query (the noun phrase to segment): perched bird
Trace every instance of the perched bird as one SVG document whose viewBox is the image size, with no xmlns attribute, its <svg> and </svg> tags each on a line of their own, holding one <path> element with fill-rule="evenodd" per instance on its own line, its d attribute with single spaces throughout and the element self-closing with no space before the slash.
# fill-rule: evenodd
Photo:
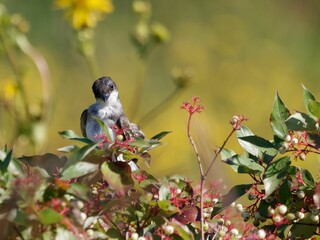
<svg viewBox="0 0 320 240">
<path fill-rule="evenodd" d="M 96 100 L 97 101 L 82 112 L 81 117 L 81 129 L 83 136 L 88 138 L 94 142 L 98 142 L 97 136 L 100 136 L 104 132 L 99 124 L 96 119 L 99 119 L 103 121 L 108 129 L 109 133 L 111 137 L 111 141 L 115 141 L 116 133 L 113 128 L 116 126 L 119 129 L 124 132 L 124 138 L 144 138 L 144 134 L 140 129 L 137 124 L 131 123 L 125 114 L 120 100 L 117 86 L 113 80 L 109 77 L 101 77 L 94 82 L 92 88 Z"/>
</svg>

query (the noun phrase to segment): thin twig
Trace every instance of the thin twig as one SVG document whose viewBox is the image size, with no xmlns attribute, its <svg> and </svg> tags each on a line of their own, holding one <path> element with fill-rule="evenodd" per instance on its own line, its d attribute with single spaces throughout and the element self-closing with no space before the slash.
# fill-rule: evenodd
<svg viewBox="0 0 320 240">
<path fill-rule="evenodd" d="M 32 59 L 36 66 L 40 76 L 40 79 L 42 83 L 42 102 L 43 100 L 42 106 L 41 119 L 44 120 L 48 120 L 51 103 L 50 104 L 51 98 L 51 84 L 49 68 L 47 63 L 44 57 L 30 44 L 28 40 L 25 36 L 21 36 L 18 40 L 19 40 L 18 43 L 22 51 L 28 56 Z"/>
<path fill-rule="evenodd" d="M 131 106 L 130 109 L 131 113 L 130 115 L 131 119 L 135 119 L 140 109 L 141 104 L 142 92 L 145 80 L 146 74 L 146 57 L 142 56 L 141 56 L 138 63 L 138 72 L 137 74 L 136 85 L 133 93 Z"/>
<path fill-rule="evenodd" d="M 230 138 L 236 130 L 234 127 L 227 137 L 220 148 L 219 149 L 215 154 L 215 155 L 206 171 L 204 175 L 206 178 L 208 174 L 209 173 L 214 163 L 222 151 L 229 140 Z"/>
<path fill-rule="evenodd" d="M 202 165 L 200 156 L 196 145 L 191 135 L 190 131 L 190 127 L 192 116 L 192 114 L 189 114 L 188 122 L 187 127 L 187 133 L 190 143 L 192 146 L 196 155 L 197 160 L 199 167 L 201 177 L 200 184 L 200 223 L 201 239 L 204 240 L 204 219 L 203 212 L 204 204 L 203 199 L 204 193 L 205 177 L 203 167 Z"/>
<path fill-rule="evenodd" d="M 162 111 L 174 98 L 178 96 L 178 93 L 180 93 L 182 89 L 183 88 L 176 87 L 173 92 L 169 95 L 157 105 L 153 108 L 147 113 L 138 121 L 139 125 L 144 126 L 145 126 L 151 121 L 148 121 L 158 114 L 162 112 Z"/>
<path fill-rule="evenodd" d="M 6 42 L 3 31 L 0 31 L 0 37 L 3 47 L 4 51 L 12 70 L 16 78 L 17 85 L 20 93 L 25 111 L 27 118 L 31 117 L 30 116 L 27 100 L 27 98 L 23 83 L 22 82 L 22 77 L 20 71 L 17 66 L 14 57 L 6 43 Z"/>
</svg>

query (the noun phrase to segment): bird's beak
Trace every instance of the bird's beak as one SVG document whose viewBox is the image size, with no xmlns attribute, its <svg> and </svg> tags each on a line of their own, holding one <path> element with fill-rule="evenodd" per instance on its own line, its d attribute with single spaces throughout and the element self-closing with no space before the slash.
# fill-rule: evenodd
<svg viewBox="0 0 320 240">
<path fill-rule="evenodd" d="M 108 102 L 107 101 L 110 95 L 109 93 L 106 93 L 101 96 L 103 97 L 101 97 L 104 102 Z"/>
</svg>

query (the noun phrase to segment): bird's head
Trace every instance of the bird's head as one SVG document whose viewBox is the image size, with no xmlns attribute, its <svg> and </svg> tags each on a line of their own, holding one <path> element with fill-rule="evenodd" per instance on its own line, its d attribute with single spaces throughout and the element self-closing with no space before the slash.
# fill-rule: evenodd
<svg viewBox="0 0 320 240">
<path fill-rule="evenodd" d="M 113 80 L 112 81 L 111 77 L 102 77 L 98 79 L 93 83 L 92 88 L 94 94 L 97 101 L 101 101 L 106 104 L 107 103 L 111 101 L 117 101 L 118 97 L 118 90 L 117 86 Z"/>
</svg>

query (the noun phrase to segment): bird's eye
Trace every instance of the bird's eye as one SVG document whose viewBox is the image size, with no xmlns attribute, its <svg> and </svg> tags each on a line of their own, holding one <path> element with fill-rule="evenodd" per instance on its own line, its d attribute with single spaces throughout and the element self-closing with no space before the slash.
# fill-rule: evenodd
<svg viewBox="0 0 320 240">
<path fill-rule="evenodd" d="M 110 84 L 109 87 L 112 91 L 114 89 L 114 85 L 112 84 Z"/>
</svg>

